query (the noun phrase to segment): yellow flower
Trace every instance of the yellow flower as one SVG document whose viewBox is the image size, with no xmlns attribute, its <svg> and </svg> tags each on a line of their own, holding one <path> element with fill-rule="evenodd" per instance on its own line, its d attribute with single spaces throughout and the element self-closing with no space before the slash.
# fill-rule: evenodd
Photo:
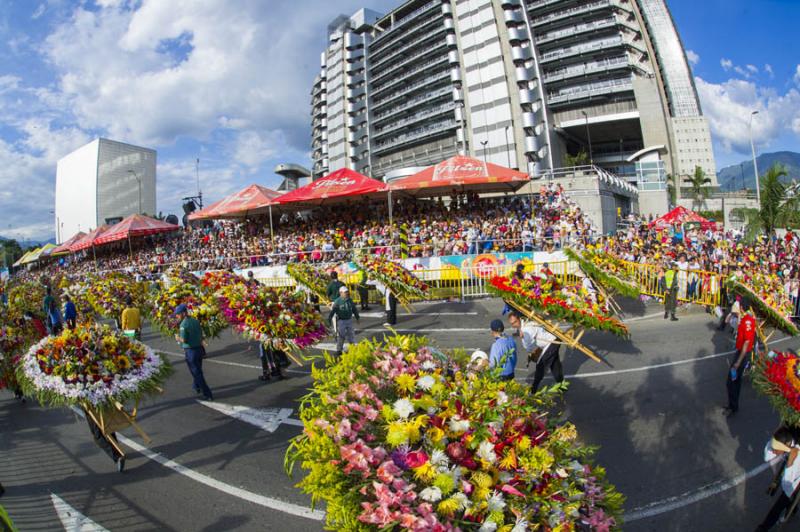
<svg viewBox="0 0 800 532">
<path fill-rule="evenodd" d="M 397 387 L 400 392 L 411 393 L 415 391 L 416 382 L 415 378 L 411 375 L 407 374 L 401 374 L 395 378 L 395 380 Z"/>
<path fill-rule="evenodd" d="M 477 488 L 484 489 L 491 487 L 493 483 L 491 476 L 486 473 L 482 471 L 475 471 L 472 475 L 471 479 L 473 483 Z"/>
<path fill-rule="evenodd" d="M 509 448 L 504 457 L 499 461 L 499 467 L 503 469 L 513 469 L 517 467 L 517 457 L 514 448 Z"/>
<path fill-rule="evenodd" d="M 403 422 L 393 422 L 388 425 L 386 440 L 387 444 L 396 447 L 408 443 L 409 440 L 408 429 L 407 425 Z"/>
<path fill-rule="evenodd" d="M 381 410 L 382 417 L 387 421 L 391 422 L 397 418 L 397 416 L 393 409 L 391 405 L 387 404 L 384 404 Z"/>
<path fill-rule="evenodd" d="M 451 497 L 440 502 L 437 508 L 438 512 L 442 514 L 447 516 L 451 516 L 459 509 L 460 503 L 455 499 Z"/>
<path fill-rule="evenodd" d="M 518 450 L 523 451 L 529 449 L 531 445 L 531 441 L 529 437 L 527 436 L 523 436 L 517 443 L 516 445 Z"/>
<path fill-rule="evenodd" d="M 434 444 L 438 444 L 445 437 L 445 433 L 437 427 L 433 426 L 427 430 L 426 435 L 430 442 Z"/>
<path fill-rule="evenodd" d="M 435 476 L 433 481 L 433 485 L 440 489 L 443 494 L 447 494 L 451 492 L 455 488 L 455 484 L 454 480 L 452 476 L 446 473 L 441 473 Z"/>
<path fill-rule="evenodd" d="M 437 474 L 435 469 L 429 461 L 418 467 L 413 469 L 415 478 L 428 482 L 432 481 L 436 476 Z"/>
</svg>

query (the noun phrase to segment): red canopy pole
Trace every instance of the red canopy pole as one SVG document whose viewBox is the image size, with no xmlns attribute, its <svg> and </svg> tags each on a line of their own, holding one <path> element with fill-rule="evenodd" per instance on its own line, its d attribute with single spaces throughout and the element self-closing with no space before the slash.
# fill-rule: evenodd
<svg viewBox="0 0 800 532">
<path fill-rule="evenodd" d="M 129 252 L 129 256 L 132 260 L 132 247 L 131 243 L 130 232 L 128 234 Z"/>
<path fill-rule="evenodd" d="M 274 235 L 273 226 L 272 207 L 270 203 L 269 208 L 269 215 L 270 229 L 271 241 L 274 246 Z"/>
</svg>

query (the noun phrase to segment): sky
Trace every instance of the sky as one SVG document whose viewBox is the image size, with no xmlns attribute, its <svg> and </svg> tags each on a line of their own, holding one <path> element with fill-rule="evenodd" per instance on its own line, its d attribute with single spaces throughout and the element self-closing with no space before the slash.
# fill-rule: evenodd
<svg viewBox="0 0 800 532">
<path fill-rule="evenodd" d="M 0 236 L 45 239 L 53 237 L 54 180 L 57 160 L 92 139 L 101 136 L 158 150 L 158 210 L 180 214 L 180 198 L 195 192 L 195 161 L 199 158 L 201 188 L 208 204 L 253 182 L 276 188 L 281 179 L 271 171 L 280 162 L 297 162 L 310 167 L 310 90 L 325 43 L 327 24 L 340 13 L 350 14 L 362 6 L 385 12 L 400 4 L 395 0 L 0 0 Z M 759 151 L 800 150 L 800 54 L 792 36 L 800 24 L 800 0 L 667 0 L 693 67 L 704 113 L 710 120 L 718 169 L 749 157 L 748 118 L 751 110 L 759 110 L 752 127 Z"/>
</svg>

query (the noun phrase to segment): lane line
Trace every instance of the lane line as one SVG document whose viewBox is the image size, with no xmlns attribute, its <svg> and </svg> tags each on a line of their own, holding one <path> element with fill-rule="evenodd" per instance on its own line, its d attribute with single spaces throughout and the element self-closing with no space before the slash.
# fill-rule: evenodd
<svg viewBox="0 0 800 532">
<path fill-rule="evenodd" d="M 449 316 L 478 315 L 479 313 L 475 311 L 457 312 L 448 312 L 444 311 L 442 312 L 422 312 L 402 313 L 398 313 L 398 316 L 428 316 L 432 317 Z M 385 312 L 361 311 L 359 313 L 361 317 L 368 318 L 385 318 Z"/>
<path fill-rule="evenodd" d="M 252 369 L 262 370 L 261 365 L 255 365 L 235 362 L 210 359 L 206 358 L 204 362 L 222 365 Z M 153 348 L 156 352 L 178 358 L 184 358 L 186 355 L 173 352 L 166 351 L 155 348 Z M 294 369 L 284 369 L 286 372 L 306 375 L 310 374 L 310 371 L 306 371 Z"/>
<path fill-rule="evenodd" d="M 289 417 L 293 413 L 293 409 L 289 408 L 270 407 L 268 408 L 259 408 L 198 400 L 197 402 L 202 405 L 228 416 L 248 424 L 252 425 L 270 433 L 274 433 L 282 424 L 289 424 L 297 426 L 297 423 L 289 423 Z M 299 426 L 304 426 L 300 420 L 291 420 L 299 422 Z"/>
<path fill-rule="evenodd" d="M 718 481 L 700 489 L 677 496 L 654 502 L 624 514 L 624 521 L 627 523 L 656 516 L 665 513 L 670 512 L 719 494 L 733 488 L 751 478 L 760 474 L 778 462 L 781 458 L 777 458 L 770 462 L 766 462 L 751 470 L 726 481 Z"/>
<path fill-rule="evenodd" d="M 62 524 L 66 532 L 109 532 L 107 529 L 99 525 L 76 509 L 54 493 L 50 493 L 51 500 L 58 517 Z"/>
<path fill-rule="evenodd" d="M 276 499 L 252 492 L 220 481 L 186 467 L 122 435 L 117 433 L 118 440 L 132 449 L 140 453 L 147 458 L 195 481 L 217 490 L 260 506 L 284 513 L 317 521 L 324 520 L 325 513 L 321 511 Z"/>
</svg>

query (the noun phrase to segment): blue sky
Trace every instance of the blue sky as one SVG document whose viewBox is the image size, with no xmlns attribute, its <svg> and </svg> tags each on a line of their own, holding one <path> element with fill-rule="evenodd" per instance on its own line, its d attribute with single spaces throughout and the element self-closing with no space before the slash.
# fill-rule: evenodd
<svg viewBox="0 0 800 532">
<path fill-rule="evenodd" d="M 338 13 L 350 13 L 363 6 L 386 12 L 400 0 L 301 0 L 60 0 L 4 0 L 0 2 L 0 150 L 0 235 L 33 238 L 51 238 L 55 161 L 98 135 L 158 149 L 158 208 L 166 213 L 179 213 L 179 198 L 193 191 L 195 159 L 200 158 L 201 186 L 209 201 L 254 182 L 276 187 L 280 179 L 271 172 L 277 162 L 309 162 L 309 90 L 325 40 L 325 27 Z M 792 37 L 800 23 L 800 0 L 668 0 L 682 37 L 691 57 L 703 108 L 711 123 L 718 169 L 749 157 L 747 116 L 752 108 L 761 111 L 753 125 L 759 151 L 800 150 L 800 57 Z"/>
</svg>

